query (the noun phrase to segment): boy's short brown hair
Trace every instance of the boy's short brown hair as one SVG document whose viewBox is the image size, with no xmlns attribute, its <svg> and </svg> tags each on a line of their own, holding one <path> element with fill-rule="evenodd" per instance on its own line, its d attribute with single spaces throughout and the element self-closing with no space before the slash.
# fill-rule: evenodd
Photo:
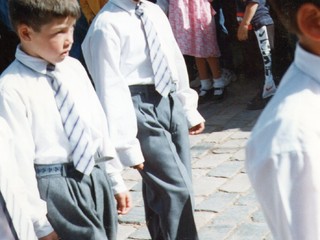
<svg viewBox="0 0 320 240">
<path fill-rule="evenodd" d="M 313 4 L 318 7 L 320 7 L 320 1 L 318 0 L 269 0 L 271 5 L 277 13 L 282 22 L 286 27 L 289 31 L 290 31 L 297 34 L 301 32 L 300 31 L 297 23 L 297 19 L 296 15 L 300 7 L 304 4 L 309 3 Z"/>
<path fill-rule="evenodd" d="M 40 27 L 52 21 L 53 19 L 71 16 L 77 19 L 81 16 L 81 11 L 77 0 L 9 0 L 9 11 L 12 24 L 15 30 L 19 24 L 25 24 L 31 27 L 36 31 L 40 31 Z"/>
</svg>

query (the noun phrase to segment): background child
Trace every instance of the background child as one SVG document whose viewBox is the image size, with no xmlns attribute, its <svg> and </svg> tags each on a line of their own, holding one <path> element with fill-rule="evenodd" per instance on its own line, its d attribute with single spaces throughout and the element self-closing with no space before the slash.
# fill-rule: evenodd
<svg viewBox="0 0 320 240">
<path fill-rule="evenodd" d="M 231 73 L 223 72 L 220 65 L 220 49 L 218 45 L 215 20 L 213 16 L 215 13 L 209 1 L 207 0 L 193 1 L 178 0 L 174 1 L 169 1 L 169 10 L 168 17 L 174 34 L 182 54 L 195 57 L 195 61 L 197 68 L 200 82 L 199 103 L 203 103 L 206 101 L 211 100 L 219 102 L 226 97 L 225 87 L 230 83 L 232 77 Z"/>
<path fill-rule="evenodd" d="M 237 16 L 239 23 L 238 31 L 237 34 L 238 40 L 247 42 L 244 45 L 245 50 L 244 54 L 246 61 L 243 67 L 247 73 L 258 65 L 256 65 L 257 60 L 251 57 L 255 54 L 249 55 L 253 52 L 252 50 L 260 52 L 260 62 L 263 67 L 264 74 L 257 93 L 251 101 L 247 104 L 247 109 L 252 110 L 262 109 L 267 103 L 276 91 L 276 86 L 273 78 L 272 67 L 272 61 L 271 50 L 274 45 L 274 24 L 269 12 L 269 6 L 266 0 L 236 0 L 237 8 Z M 255 44 L 251 41 L 252 38 L 256 39 Z"/>
<path fill-rule="evenodd" d="M 145 159 L 144 168 L 139 168 L 143 181 L 143 195 L 145 207 L 146 221 L 152 239 L 198 239 L 193 213 L 194 207 L 191 177 L 191 164 L 188 131 L 188 127 L 191 134 L 198 134 L 204 130 L 204 120 L 197 110 L 197 93 L 189 87 L 188 74 L 182 54 L 176 42 L 166 15 L 160 7 L 148 1 L 114 0 L 109 0 L 92 23 L 83 44 L 83 50 L 87 66 L 95 84 L 98 95 L 103 106 L 109 123 L 111 137 L 120 156 L 127 161 L 139 161 Z M 164 76 L 167 81 L 165 85 L 166 94 L 155 86 L 156 76 Z M 149 45 L 144 31 L 153 37 L 156 49 Z M 153 67 L 157 62 L 160 70 L 164 70 L 165 74 L 154 71 Z M 151 54 L 154 50 L 158 55 L 154 59 L 160 61 L 152 61 Z M 148 19 L 140 18 L 141 10 Z M 143 27 L 143 21 L 148 23 L 149 29 Z"/>
<path fill-rule="evenodd" d="M 275 95 L 264 110 L 254 128 L 246 148 L 246 169 L 275 240 L 281 240 L 285 239 L 296 240 L 304 239 L 309 240 L 315 240 L 320 239 L 320 184 L 319 180 L 320 168 L 320 150 L 318 144 L 320 140 L 320 73 L 319 69 L 320 63 L 320 2 L 313 0 L 296 1 L 288 0 L 275 0 L 270 1 L 288 29 L 298 35 L 299 43 L 296 48 L 294 61 L 284 76 Z"/>
<path fill-rule="evenodd" d="M 27 205 L 38 238 L 47 240 L 64 239 L 116 239 L 117 219 L 116 208 L 114 204 L 114 193 L 117 201 L 118 213 L 126 213 L 130 207 L 131 201 L 120 174 L 121 166 L 112 144 L 109 139 L 108 125 L 102 108 L 84 68 L 76 59 L 67 56 L 73 42 L 73 30 L 76 20 L 80 15 L 80 8 L 77 0 L 45 0 L 41 1 L 33 0 L 10 0 L 9 5 L 11 20 L 21 42 L 16 51 L 16 59 L 2 74 L 0 80 L 0 115 L 6 119 L 13 134 L 15 156 L 18 162 L 19 170 L 17 174 L 23 179 L 28 200 Z"/>
</svg>

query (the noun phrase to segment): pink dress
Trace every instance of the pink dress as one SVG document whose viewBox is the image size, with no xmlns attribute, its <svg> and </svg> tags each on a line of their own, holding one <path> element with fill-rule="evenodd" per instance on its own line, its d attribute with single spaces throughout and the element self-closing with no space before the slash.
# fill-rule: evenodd
<svg viewBox="0 0 320 240">
<path fill-rule="evenodd" d="M 217 40 L 215 21 L 213 17 L 215 13 L 209 1 L 210 0 L 170 0 L 168 17 L 173 30 L 174 35 L 183 54 L 201 58 L 216 57 L 220 57 L 220 51 Z"/>
</svg>

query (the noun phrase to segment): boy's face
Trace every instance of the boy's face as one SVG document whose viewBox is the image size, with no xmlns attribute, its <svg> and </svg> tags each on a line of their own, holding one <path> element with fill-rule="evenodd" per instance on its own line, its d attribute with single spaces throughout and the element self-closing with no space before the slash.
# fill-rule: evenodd
<svg viewBox="0 0 320 240">
<path fill-rule="evenodd" d="M 27 41 L 22 41 L 22 48 L 30 55 L 36 57 L 41 58 L 53 64 L 60 62 L 68 55 L 73 43 L 73 37 L 74 27 L 76 20 L 70 16 L 65 18 L 57 18 L 49 23 L 42 26 L 39 32 L 34 31 L 32 28 L 28 27 L 28 36 L 29 36 Z"/>
</svg>

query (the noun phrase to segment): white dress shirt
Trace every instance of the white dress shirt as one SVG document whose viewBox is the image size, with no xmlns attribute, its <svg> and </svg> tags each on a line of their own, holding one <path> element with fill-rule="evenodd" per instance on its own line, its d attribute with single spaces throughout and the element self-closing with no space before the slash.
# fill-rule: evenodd
<svg viewBox="0 0 320 240">
<path fill-rule="evenodd" d="M 128 0 L 110 0 L 102 9 L 91 25 L 82 46 L 84 56 L 87 66 L 95 84 L 96 90 L 108 119 L 110 134 L 120 158 L 125 161 L 132 162 L 136 162 L 143 161 L 140 145 L 136 137 L 137 133 L 137 122 L 131 97 L 128 85 L 147 84 L 154 84 L 152 68 L 145 36 L 140 19 L 136 16 L 135 12 L 136 2 Z M 196 92 L 189 87 L 189 82 L 188 75 L 184 59 L 176 42 L 166 15 L 157 5 L 147 1 L 143 1 L 146 5 L 145 11 L 147 11 L 148 15 L 157 31 L 159 36 L 163 51 L 167 57 L 170 69 L 173 74 L 173 79 L 177 86 L 177 94 L 183 106 L 190 127 L 205 121 L 197 110 L 197 105 L 198 97 Z"/>
<path fill-rule="evenodd" d="M 248 174 L 256 193 L 267 221 L 276 240 L 315 240 L 320 239 L 320 120 L 320 57 L 305 51 L 301 46 L 297 46 L 294 61 L 282 80 L 277 92 L 258 119 L 246 147 L 246 167 Z"/>
<path fill-rule="evenodd" d="M 34 164 L 50 164 L 67 162 L 72 160 L 68 158 L 71 151 L 61 120 L 60 114 L 57 108 L 52 89 L 49 82 L 49 77 L 45 75 L 46 71 L 47 62 L 41 59 L 32 57 L 26 54 L 18 47 L 16 53 L 16 59 L 3 73 L 0 78 L 0 116 L 6 119 L 13 133 L 14 139 L 14 147 L 15 153 L 28 195 L 30 211 L 36 232 L 38 236 L 43 236 L 49 233 L 52 229 L 46 217 L 46 203 L 40 199 L 35 176 Z M 111 176 L 114 192 L 122 192 L 126 190 L 121 174 L 122 166 L 118 159 L 114 148 L 109 138 L 109 132 L 107 122 L 102 107 L 83 66 L 75 59 L 68 57 L 63 61 L 56 65 L 57 75 L 61 77 L 62 81 L 66 84 L 73 99 L 76 104 L 78 113 L 89 128 L 93 144 L 102 156 L 110 156 L 115 159 L 100 164 Z"/>
<path fill-rule="evenodd" d="M 9 223 L 4 213 L 3 209 L 7 210 L 9 214 L 16 232 L 20 240 L 34 240 L 38 239 L 35 234 L 32 222 L 29 215 L 28 210 L 27 197 L 22 179 L 21 179 L 17 173 L 18 169 L 16 160 L 14 156 L 14 150 L 13 137 L 9 127 L 3 118 L 0 117 L 0 151 L 1 155 L 0 160 L 0 191 L 5 201 L 6 207 L 0 205 L 0 238 L 7 240 L 15 239 L 9 227 Z"/>
</svg>

